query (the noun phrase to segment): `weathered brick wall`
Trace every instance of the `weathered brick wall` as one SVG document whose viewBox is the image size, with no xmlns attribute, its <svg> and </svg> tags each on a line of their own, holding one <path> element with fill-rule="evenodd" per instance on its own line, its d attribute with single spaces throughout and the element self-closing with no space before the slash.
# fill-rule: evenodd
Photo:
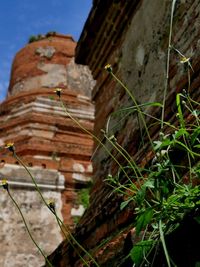
<svg viewBox="0 0 200 267">
<path fill-rule="evenodd" d="M 113 71 L 128 87 L 134 94 L 139 103 L 155 101 L 162 102 L 166 73 L 166 65 L 171 7 L 172 1 L 149 0 L 137 1 L 110 1 L 106 3 L 100 0 L 94 2 L 93 7 L 84 28 L 76 50 L 76 62 L 88 65 L 92 71 L 93 76 L 96 81 L 96 85 L 93 91 L 93 99 L 95 103 L 95 121 L 94 132 L 100 139 L 104 138 L 101 130 L 106 128 L 108 117 L 114 112 L 121 108 L 133 105 L 123 88 L 112 79 L 108 73 L 103 68 L 109 62 L 113 67 Z M 120 212 L 121 196 L 114 194 L 104 181 L 109 173 L 115 175 L 118 169 L 116 164 L 103 148 L 98 147 L 93 158 L 95 183 L 91 193 L 91 203 L 77 227 L 75 235 L 85 248 L 91 251 L 97 249 L 94 255 L 100 266 L 130 266 L 122 264 L 122 259 L 128 252 L 127 246 L 132 244 L 133 231 L 130 224 L 134 216 L 134 209 L 128 208 Z M 190 91 L 191 97 L 198 101 L 200 93 L 199 34 L 200 5 L 199 1 L 187 0 L 189 1 L 177 1 L 175 8 L 172 41 L 172 45 L 187 57 L 191 57 L 191 62 L 194 70 L 191 74 L 191 84 Z M 109 123 L 110 135 L 114 134 L 120 144 L 140 163 L 144 160 L 144 152 L 147 156 L 151 148 L 147 146 L 142 147 L 136 116 L 132 115 L 126 118 L 122 117 L 111 119 Z M 169 78 L 170 82 L 167 95 L 165 119 L 175 124 L 177 123 L 176 113 L 175 94 L 188 86 L 187 73 L 180 61 L 180 56 L 171 49 Z M 81 262 L 74 251 L 74 255 L 64 242 L 50 257 L 56 266 L 81 266 Z M 155 126 L 149 130 L 153 138 L 157 138 L 160 129 Z M 161 115 L 160 110 L 145 109 L 150 113 L 160 119 Z M 105 239 L 109 239 L 109 243 L 101 248 L 96 249 Z M 117 156 L 116 151 L 111 148 L 111 153 Z M 123 163 L 122 159 L 118 157 L 119 161 Z"/>
<path fill-rule="evenodd" d="M 43 193 L 46 200 L 50 198 L 55 199 L 57 212 L 67 225 L 73 228 L 75 222 L 84 212 L 84 204 L 80 202 L 78 194 L 80 188 L 86 188 L 91 180 L 92 170 L 91 158 L 93 143 L 92 138 L 86 134 L 66 115 L 59 102 L 58 97 L 54 91 L 58 87 L 63 88 L 62 99 L 71 115 L 75 117 L 89 132 L 93 130 L 94 109 L 90 99 L 91 92 L 94 82 L 88 68 L 74 63 L 74 51 L 76 44 L 70 36 L 55 34 L 52 36 L 29 44 L 17 53 L 13 63 L 9 89 L 7 99 L 0 104 L 0 179 L 6 178 L 13 194 L 22 209 L 34 236 L 47 255 L 62 241 L 62 235 L 55 219 L 47 208 L 43 206 L 29 176 L 19 163 L 4 146 L 9 142 L 14 142 L 16 152 L 30 169 Z M 0 205 L 0 235 L 2 255 L 0 262 L 0 266 L 5 267 L 10 266 L 41 266 L 45 261 L 29 239 L 19 215 L 5 192 L 1 194 Z"/>
</svg>

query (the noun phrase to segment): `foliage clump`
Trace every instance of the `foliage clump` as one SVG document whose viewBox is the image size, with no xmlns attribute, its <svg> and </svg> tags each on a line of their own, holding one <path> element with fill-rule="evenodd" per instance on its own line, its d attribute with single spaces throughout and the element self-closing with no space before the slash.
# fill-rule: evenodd
<svg viewBox="0 0 200 267">
<path fill-rule="evenodd" d="M 44 34 L 32 35 L 30 36 L 28 42 L 29 43 L 35 42 L 41 40 L 52 37 L 52 36 L 56 35 L 56 32 L 55 31 L 51 31 L 47 33 L 43 35 Z"/>
</svg>

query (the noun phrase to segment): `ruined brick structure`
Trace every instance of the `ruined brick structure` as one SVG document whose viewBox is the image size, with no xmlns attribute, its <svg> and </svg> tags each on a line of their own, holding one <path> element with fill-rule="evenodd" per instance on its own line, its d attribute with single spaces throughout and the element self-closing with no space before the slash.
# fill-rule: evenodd
<svg viewBox="0 0 200 267">
<path fill-rule="evenodd" d="M 149 0 L 137 1 L 133 0 L 109 1 L 95 0 L 91 11 L 84 28 L 76 49 L 76 63 L 88 65 L 92 72 L 94 78 L 97 82 L 92 92 L 92 97 L 95 103 L 95 119 L 94 132 L 102 141 L 103 137 L 101 130 L 106 128 L 108 117 L 114 112 L 123 107 L 130 107 L 132 103 L 122 87 L 114 81 L 103 68 L 108 62 L 112 65 L 114 73 L 133 91 L 138 103 L 157 101 L 162 101 L 166 72 L 166 56 L 168 44 L 171 5 L 172 1 Z M 129 252 L 134 240 L 134 230 L 131 225 L 134 217 L 134 209 L 128 208 L 120 210 L 120 205 L 123 200 L 122 196 L 112 193 L 112 189 L 104 182 L 108 174 L 116 175 L 118 169 L 116 164 L 103 148 L 99 146 L 93 158 L 94 174 L 94 185 L 90 196 L 91 202 L 75 231 L 74 235 L 88 251 L 92 252 L 99 265 L 104 267 L 108 266 L 125 267 L 134 265 L 129 261 L 124 262 L 125 257 Z M 172 44 L 187 57 L 191 57 L 194 72 L 191 72 L 191 88 L 190 94 L 193 99 L 199 100 L 200 69 L 199 58 L 200 53 L 199 34 L 200 4 L 198 0 L 177 1 L 174 15 L 173 34 Z M 136 116 L 131 115 L 126 118 L 111 118 L 109 122 L 109 135 L 114 134 L 118 141 L 133 157 L 138 164 L 144 164 L 144 154 L 149 156 L 151 161 L 151 148 L 147 146 L 142 147 L 139 138 L 140 134 Z M 175 94 L 188 86 L 187 75 L 184 69 L 184 65 L 179 63 L 180 58 L 177 54 L 172 52 L 169 76 L 170 82 L 167 95 L 165 119 L 175 124 L 177 123 L 176 114 L 176 105 L 174 101 Z M 82 266 L 79 257 L 72 251 L 67 242 L 63 242 L 53 254 L 49 257 L 56 267 Z M 150 133 L 153 139 L 158 138 L 159 128 L 155 127 L 150 128 Z M 122 164 L 123 161 L 113 148 L 112 152 Z M 155 108 L 153 115 L 159 118 L 162 114 Z M 184 259 L 186 265 L 180 265 L 189 267 L 186 263 L 188 259 Z M 149 108 L 148 113 L 153 112 Z M 194 235 L 194 232 L 189 234 Z M 104 245 L 100 246 L 105 241 Z"/>
<path fill-rule="evenodd" d="M 78 128 L 66 115 L 60 105 L 58 98 L 54 92 L 55 88 L 59 87 L 63 88 L 62 99 L 72 116 L 78 119 L 87 130 L 92 131 L 94 111 L 90 98 L 93 81 L 87 67 L 74 64 L 74 52 L 76 45 L 72 37 L 58 34 L 53 34 L 27 45 L 17 53 L 13 63 L 7 98 L 0 104 L 0 144 L 2 148 L 8 142 L 14 142 L 17 154 L 29 168 L 34 176 L 46 199 L 50 198 L 55 200 L 58 214 L 68 226 L 74 226 L 73 218 L 81 216 L 84 210 L 83 205 L 77 197 L 77 190 L 86 187 L 91 178 L 92 168 L 90 159 L 92 152 L 93 140 Z M 47 255 L 52 252 L 63 239 L 54 217 L 42 203 L 26 171 L 6 148 L 0 150 L 0 178 L 7 178 L 13 196 L 20 206 L 27 220 L 33 235 Z M 0 238 L 1 248 L 0 267 L 40 266 L 45 262 L 28 236 L 19 214 L 5 191 L 1 187 L 0 198 Z"/>
</svg>

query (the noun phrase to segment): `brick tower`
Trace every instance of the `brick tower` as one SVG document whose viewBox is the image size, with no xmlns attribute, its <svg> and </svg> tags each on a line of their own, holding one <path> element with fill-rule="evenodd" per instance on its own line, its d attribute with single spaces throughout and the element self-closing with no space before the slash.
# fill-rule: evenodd
<svg viewBox="0 0 200 267">
<path fill-rule="evenodd" d="M 72 37 L 53 33 L 39 39 L 27 45 L 17 53 L 13 63 L 9 88 L 6 100 L 0 106 L 0 144 L 2 148 L 0 152 L 0 178 L 5 177 L 8 181 L 13 196 L 18 203 L 28 222 L 33 235 L 44 251 L 48 254 L 53 251 L 62 239 L 61 234 L 54 218 L 42 203 L 31 181 L 30 177 L 9 151 L 3 148 L 8 141 L 15 144 L 16 152 L 24 161 L 34 176 L 45 198 L 53 198 L 56 203 L 57 212 L 69 226 L 73 226 L 73 218 L 82 215 L 84 208 L 77 196 L 77 192 L 86 186 L 91 177 L 92 169 L 90 159 L 92 152 L 92 139 L 67 117 L 60 105 L 58 98 L 54 92 L 55 88 L 59 87 L 63 88 L 62 99 L 69 111 L 87 130 L 91 131 L 93 126 L 93 107 L 90 101 L 90 93 L 94 83 L 87 68 L 83 66 L 75 64 L 73 58 L 76 44 Z M 0 232 L 1 252 L 0 267 L 40 266 L 45 262 L 29 239 L 20 217 L 8 196 L 5 190 L 1 189 L 0 196 Z"/>
</svg>

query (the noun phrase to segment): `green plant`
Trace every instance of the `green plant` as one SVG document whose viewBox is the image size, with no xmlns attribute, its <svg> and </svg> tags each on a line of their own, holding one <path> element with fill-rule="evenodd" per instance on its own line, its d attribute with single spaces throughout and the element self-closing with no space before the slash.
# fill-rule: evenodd
<svg viewBox="0 0 200 267">
<path fill-rule="evenodd" d="M 109 136 L 109 123 L 106 128 L 106 131 L 102 130 L 105 139 L 118 154 L 123 158 L 125 163 L 121 164 L 118 159 L 118 156 L 113 156 L 112 151 L 107 148 L 104 143 L 82 126 L 79 121 L 70 114 L 61 100 L 61 89 L 57 89 L 56 92 L 63 108 L 68 116 L 84 131 L 92 136 L 105 150 L 117 164 L 120 170 L 114 178 L 110 173 L 106 180 L 114 191 L 124 195 L 125 201 L 121 203 L 121 209 L 126 208 L 131 202 L 135 209 L 136 219 L 135 217 L 136 235 L 143 233 L 141 241 L 132 248 L 130 255 L 137 267 L 141 266 L 147 261 L 146 257 L 160 241 L 162 244 L 168 267 L 175 265 L 169 255 L 165 240 L 165 236 L 175 230 L 179 222 L 189 213 L 199 208 L 199 203 L 198 198 L 200 194 L 200 186 L 193 186 L 194 177 L 199 177 L 199 156 L 198 149 L 200 146 L 200 131 L 198 113 L 193 107 L 193 105 L 200 105 L 190 98 L 189 94 L 179 93 L 176 95 L 177 117 L 178 124 L 174 125 L 169 122 L 157 119 L 151 115 L 151 119 L 156 121 L 152 123 L 160 123 L 162 131 L 159 136 L 159 140 L 152 140 L 150 134 L 147 134 L 152 152 L 152 157 L 151 162 L 147 162 L 144 167 L 140 167 L 131 155 L 117 141 L 114 135 Z M 137 105 L 134 97 L 132 97 L 135 106 L 129 108 L 125 108 L 119 112 L 139 113 L 144 118 L 149 115 L 142 111 L 141 107 L 146 106 L 159 107 L 163 109 L 164 105 L 156 102 Z M 111 66 L 107 64 L 106 69 L 117 82 L 130 94 L 132 93 L 126 87 L 113 73 Z M 188 123 L 184 115 L 187 109 L 193 118 L 192 122 Z M 145 131 L 148 131 L 148 125 L 144 122 Z M 166 135 L 163 130 L 167 131 Z M 185 185 L 185 178 L 187 181 Z"/>
<path fill-rule="evenodd" d="M 41 40 L 45 38 L 46 37 L 40 34 L 37 35 L 34 35 L 30 36 L 29 41 L 28 39 L 28 43 L 36 42 L 37 41 Z"/>
<path fill-rule="evenodd" d="M 47 32 L 45 36 L 48 38 L 48 37 L 55 36 L 56 35 L 56 31 L 51 31 Z"/>
<path fill-rule="evenodd" d="M 34 42 L 38 40 L 37 36 L 33 35 L 32 34 L 29 38 L 28 43 L 30 43 Z"/>
<path fill-rule="evenodd" d="M 137 236 L 143 232 L 142 240 L 134 246 L 130 253 L 132 259 L 137 266 L 142 266 L 148 254 L 158 242 L 162 243 L 168 267 L 175 266 L 169 255 L 165 241 L 165 236 L 175 230 L 179 222 L 183 220 L 186 215 L 200 208 L 200 203 L 199 199 L 200 193 L 200 186 L 194 184 L 194 178 L 199 177 L 199 165 L 200 129 L 198 117 L 190 107 L 189 112 L 193 117 L 192 124 L 187 122 L 184 116 L 185 110 L 193 101 L 188 95 L 178 93 L 176 96 L 177 116 L 179 125 L 175 127 L 170 124 L 166 124 L 169 130 L 167 134 L 161 133 L 159 139 L 153 141 L 153 157 L 151 162 L 147 162 L 146 166 L 142 168 L 137 166 L 129 154 L 121 147 L 116 145 L 115 137 L 105 137 L 109 140 L 114 140 L 113 146 L 124 158 L 127 164 L 128 174 L 134 171 L 135 175 L 130 175 L 127 182 L 120 182 L 120 178 L 109 175 L 107 180 L 114 190 L 124 195 L 125 201 L 121 203 L 121 209 L 126 208 L 131 202 L 135 208 L 136 219 L 135 220 L 136 232 Z M 130 182 L 132 178 L 140 186 L 136 188 Z M 133 112 L 138 109 L 132 108 Z"/>
<path fill-rule="evenodd" d="M 151 161 L 147 161 L 145 166 L 141 168 L 128 153 L 123 147 L 120 147 L 115 136 L 109 136 L 109 131 L 107 130 L 105 137 L 124 159 L 127 165 L 123 167 L 129 177 L 127 181 L 119 178 L 119 173 L 113 177 L 110 173 L 106 180 L 112 187 L 114 191 L 124 195 L 124 200 L 120 206 L 122 210 L 131 204 L 134 209 L 136 215 L 135 219 L 136 235 L 142 235 L 141 240 L 136 244 L 130 252 L 130 256 L 136 266 L 150 266 L 148 260 L 148 256 L 157 244 L 161 243 L 162 245 L 168 267 L 176 266 L 169 254 L 166 244 L 165 237 L 176 229 L 181 221 L 187 216 L 200 208 L 200 203 L 199 199 L 200 193 L 200 187 L 194 180 L 199 178 L 199 162 L 200 134 L 199 113 L 198 109 L 199 103 L 191 99 L 189 94 L 190 88 L 186 91 L 176 94 L 177 120 L 178 124 L 173 125 L 169 122 L 164 122 L 165 107 L 169 76 L 169 62 L 171 49 L 173 49 L 180 55 L 182 64 L 187 64 L 188 82 L 190 86 L 190 69 L 194 71 L 190 62 L 190 58 L 186 58 L 182 53 L 172 46 L 172 31 L 173 17 L 176 0 L 172 0 L 170 29 L 167 59 L 167 70 L 164 93 L 163 103 L 149 103 L 138 105 L 134 97 L 130 91 L 113 73 L 112 67 L 108 64 L 105 68 L 115 81 L 121 85 L 132 99 L 134 106 L 122 109 L 116 113 L 135 113 L 143 114 L 143 125 L 147 133 L 150 126 L 145 123 L 145 117 L 150 116 L 152 124 L 160 123 L 161 129 L 159 140 L 152 140 L 150 134 L 147 134 L 153 152 Z M 151 114 L 144 113 L 141 107 L 146 105 L 162 107 L 161 120 L 158 119 Z M 133 179 L 138 186 L 135 188 L 132 183 Z M 194 119 L 187 120 L 186 114 Z M 115 112 L 112 116 L 117 116 Z"/>
<path fill-rule="evenodd" d="M 29 43 L 35 42 L 46 38 L 49 38 L 56 35 L 56 31 L 50 31 L 45 34 L 46 35 L 41 34 L 35 35 L 31 35 L 28 40 L 28 44 Z"/>
<path fill-rule="evenodd" d="M 89 205 L 89 194 L 90 188 L 82 188 L 84 189 L 79 189 L 77 193 L 77 204 L 82 205 L 84 205 L 82 206 L 86 209 Z"/>
</svg>

